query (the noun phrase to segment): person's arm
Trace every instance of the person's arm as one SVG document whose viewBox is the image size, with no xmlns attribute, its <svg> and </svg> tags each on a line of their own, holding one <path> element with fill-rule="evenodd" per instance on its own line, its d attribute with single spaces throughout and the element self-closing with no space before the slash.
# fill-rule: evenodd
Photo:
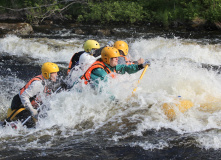
<svg viewBox="0 0 221 160">
<path fill-rule="evenodd" d="M 122 74 L 129 73 L 130 74 L 135 73 L 144 68 L 142 64 L 139 65 L 135 64 L 130 64 L 132 65 L 117 65 L 116 67 L 116 71 L 118 74 Z"/>
<path fill-rule="evenodd" d="M 144 59 L 142 58 L 141 58 L 136 61 L 132 61 L 133 64 L 135 64 L 139 65 L 144 63 Z"/>
<path fill-rule="evenodd" d="M 37 95 L 42 92 L 43 92 L 44 88 L 43 84 L 42 86 L 42 81 L 35 81 L 30 84 L 32 85 L 28 85 L 30 86 L 20 95 L 19 93 L 19 96 L 21 100 L 21 101 L 25 108 L 29 110 L 32 114 L 33 116 L 37 115 L 37 110 L 33 108 L 33 107 L 30 101 L 30 98 L 35 96 L 36 95 Z"/>
<path fill-rule="evenodd" d="M 150 62 L 151 61 L 147 60 L 145 62 L 143 58 L 141 58 L 138 60 L 137 61 L 138 64 L 124 65 L 117 65 L 116 68 L 116 72 L 119 74 L 125 74 L 126 72 L 130 74 L 135 73 L 140 70 L 144 68 L 146 65 L 150 66 Z"/>
<path fill-rule="evenodd" d="M 137 64 L 138 66 L 138 61 L 132 61 L 133 64 Z"/>
</svg>

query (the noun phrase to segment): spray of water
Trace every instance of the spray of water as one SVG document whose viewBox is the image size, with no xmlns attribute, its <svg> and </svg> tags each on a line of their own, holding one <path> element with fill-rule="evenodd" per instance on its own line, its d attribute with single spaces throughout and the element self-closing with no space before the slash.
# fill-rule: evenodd
<svg viewBox="0 0 221 160">
<path fill-rule="evenodd" d="M 202 103 L 221 100 L 221 76 L 215 72 L 200 67 L 200 63 L 207 63 L 216 65 L 221 63 L 220 45 L 202 44 L 189 40 L 184 40 L 176 38 L 170 39 L 157 37 L 150 39 L 137 39 L 133 42 L 129 44 L 130 49 L 129 53 L 135 61 L 141 57 L 151 61 L 151 65 L 148 69 L 138 87 L 136 93 L 132 97 L 132 92 L 137 82 L 142 71 L 132 74 L 119 75 L 116 79 L 109 80 L 108 84 L 100 83 L 103 88 L 103 93 L 96 92 L 88 86 L 81 85 L 82 89 L 80 92 L 74 87 L 69 91 L 65 91 L 52 96 L 48 101 L 51 109 L 46 118 L 40 119 L 37 128 L 29 131 L 28 134 L 34 133 L 44 135 L 53 135 L 59 130 L 63 133 L 62 136 L 69 136 L 77 133 L 81 134 L 99 132 L 107 132 L 112 140 L 117 141 L 131 136 L 132 135 L 140 136 L 148 130 L 159 130 L 163 128 L 171 129 L 180 134 L 193 134 L 201 147 L 221 149 L 221 137 L 219 133 L 221 126 L 220 110 L 212 113 L 199 110 Z M 11 55 L 21 56 L 28 55 L 39 59 L 39 64 L 48 61 L 61 61 L 67 64 L 74 53 L 80 50 L 83 41 L 75 39 L 67 40 L 31 39 L 24 39 L 13 36 L 9 36 L 0 40 L 1 52 L 5 52 Z M 164 113 L 162 106 L 164 102 L 174 102 L 178 95 L 195 103 L 193 107 L 183 114 L 176 109 L 177 117 L 171 122 Z M 0 137 L 6 137 L 10 135 L 16 136 L 28 132 L 22 127 L 16 131 L 11 130 L 10 127 L 0 128 Z M 136 143 L 131 143 L 132 146 L 138 145 L 148 149 L 161 148 L 169 146 L 166 140 L 152 146 L 148 142 Z M 1 94 L 2 103 L 8 106 L 11 101 L 6 98 L 8 95 L 7 91 Z M 9 84 L 6 84 L 6 86 L 16 86 L 17 82 L 13 81 Z M 118 99 L 118 102 L 110 100 L 110 94 Z M 203 131 L 215 128 L 219 131 L 204 132 Z M 34 139 L 30 145 L 38 147 L 38 145 Z M 71 78 L 73 79 L 81 75 L 77 73 Z M 2 104 L 0 109 L 5 111 L 5 107 Z M 0 89 L 6 89 L 2 85 Z M 13 93 L 17 90 L 15 87 Z M 48 148 L 51 145 L 47 144 Z"/>
</svg>

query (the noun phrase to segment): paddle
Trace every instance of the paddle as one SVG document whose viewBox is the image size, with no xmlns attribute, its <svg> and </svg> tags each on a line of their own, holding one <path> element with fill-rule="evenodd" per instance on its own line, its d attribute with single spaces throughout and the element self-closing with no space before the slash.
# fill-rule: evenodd
<svg viewBox="0 0 221 160">
<path fill-rule="evenodd" d="M 164 103 L 163 106 L 164 114 L 171 120 L 172 120 L 176 117 L 176 113 L 175 110 L 177 110 L 173 107 L 178 107 L 178 110 L 182 113 L 186 112 L 186 111 L 194 106 L 194 105 L 190 100 L 180 99 L 179 97 L 178 102 L 179 103 Z"/>
<path fill-rule="evenodd" d="M 138 81 L 137 85 L 139 84 L 143 77 L 148 67 L 148 65 L 146 65 Z M 132 95 L 134 94 L 137 88 L 137 87 L 136 85 L 136 88 L 133 90 Z"/>
<path fill-rule="evenodd" d="M 23 121 L 22 125 L 23 125 L 33 116 L 31 115 L 24 121 Z M 40 110 L 40 106 L 37 110 L 38 112 Z"/>
<path fill-rule="evenodd" d="M 174 108 L 174 107 L 178 107 L 179 111 L 183 113 L 195 105 L 191 102 L 192 101 L 180 99 L 179 102 L 179 103 L 174 104 L 168 103 L 164 103 L 163 106 L 164 112 L 166 116 L 170 119 L 171 119 L 175 118 L 176 114 Z M 148 64 L 144 69 L 138 81 L 137 85 L 139 84 L 143 77 L 148 67 Z M 133 90 L 132 94 L 132 96 L 135 92 L 137 88 L 137 87 Z"/>
</svg>

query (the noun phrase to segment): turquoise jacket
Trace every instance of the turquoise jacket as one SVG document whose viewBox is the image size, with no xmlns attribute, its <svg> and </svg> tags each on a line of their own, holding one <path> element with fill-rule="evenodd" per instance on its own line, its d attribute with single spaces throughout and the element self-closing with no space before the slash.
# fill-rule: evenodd
<svg viewBox="0 0 221 160">
<path fill-rule="evenodd" d="M 144 68 L 142 64 L 140 65 L 135 64 L 127 65 L 121 64 L 123 65 L 118 65 L 114 67 L 108 66 L 110 65 L 105 64 L 112 72 L 116 71 L 117 74 L 123 74 L 128 73 L 130 74 L 135 73 Z M 92 70 L 90 78 L 90 82 L 89 83 L 92 88 L 98 88 L 98 87 L 100 80 L 106 82 L 108 79 L 107 73 L 104 69 L 100 68 L 96 68 Z M 116 99 L 115 98 L 110 92 L 109 94 L 111 95 L 110 98 L 112 100 Z M 78 83 L 80 81 L 75 81 L 72 87 Z M 99 92 L 102 92 L 103 88 L 102 85 L 99 90 Z M 81 88 L 80 90 L 78 89 L 79 92 L 81 92 Z"/>
<path fill-rule="evenodd" d="M 126 74 L 124 73 L 132 74 L 137 72 L 142 69 L 144 68 L 142 67 L 144 66 L 135 64 L 127 65 L 123 65 L 125 64 L 114 66 L 116 67 L 112 67 L 109 65 L 105 64 L 113 73 L 114 71 L 115 70 L 117 74 Z M 91 73 L 90 84 L 91 84 L 95 87 L 97 87 L 99 83 L 100 79 L 101 80 L 106 82 L 108 79 L 107 73 L 104 69 L 100 68 L 98 68 L 94 69 Z"/>
</svg>

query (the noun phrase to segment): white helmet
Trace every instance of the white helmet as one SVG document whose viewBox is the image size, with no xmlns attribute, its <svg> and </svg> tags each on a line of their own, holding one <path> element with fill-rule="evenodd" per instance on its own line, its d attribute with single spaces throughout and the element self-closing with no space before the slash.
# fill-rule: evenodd
<svg viewBox="0 0 221 160">
<path fill-rule="evenodd" d="M 79 64 L 82 69 L 86 67 L 87 69 L 89 66 L 90 65 L 94 62 L 95 62 L 96 58 L 95 57 L 88 54 L 89 53 L 84 53 L 80 56 L 79 60 Z"/>
</svg>

